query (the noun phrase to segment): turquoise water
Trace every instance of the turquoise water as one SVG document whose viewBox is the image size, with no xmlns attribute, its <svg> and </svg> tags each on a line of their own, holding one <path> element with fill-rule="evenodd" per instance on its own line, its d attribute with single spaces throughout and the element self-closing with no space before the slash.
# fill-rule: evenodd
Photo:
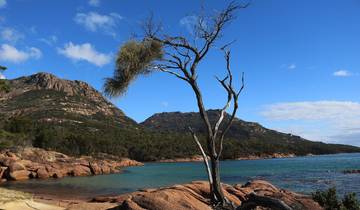
<svg viewBox="0 0 360 210">
<path fill-rule="evenodd" d="M 303 193 L 310 193 L 318 189 L 325 189 L 335 185 L 340 193 L 355 192 L 360 196 L 360 174 L 343 174 L 342 171 L 346 169 L 360 169 L 360 153 L 355 154 L 344 154 L 278 159 L 254 160 L 230 161 L 223 161 L 221 164 L 221 172 L 222 182 L 231 184 L 240 183 L 244 183 L 253 179 L 260 179 L 267 180 L 280 187 Z M 106 175 L 87 177 L 70 177 L 62 179 L 42 180 L 33 180 L 22 182 L 15 182 L 7 183 L 3 186 L 14 189 L 19 189 L 37 194 L 60 195 L 71 198 L 77 197 L 87 198 L 99 195 L 108 195 L 129 192 L 144 188 L 152 188 L 184 183 L 190 182 L 194 180 L 206 180 L 205 171 L 202 162 L 196 163 L 147 163 L 142 167 L 130 167 L 123 170 L 123 173 L 119 174 Z"/>
</svg>

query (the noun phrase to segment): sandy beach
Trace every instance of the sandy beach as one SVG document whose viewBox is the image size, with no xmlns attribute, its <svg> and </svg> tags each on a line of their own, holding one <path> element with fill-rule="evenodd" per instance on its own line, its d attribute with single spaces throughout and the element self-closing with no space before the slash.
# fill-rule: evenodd
<svg viewBox="0 0 360 210">
<path fill-rule="evenodd" d="M 46 203 L 36 200 L 31 194 L 13 190 L 3 189 L 5 188 L 0 188 L 0 207 L 1 209 L 10 210 L 32 210 L 36 209 L 43 210 L 61 210 L 66 208 L 62 207 L 48 203 Z"/>
<path fill-rule="evenodd" d="M 118 204 L 114 203 L 89 203 L 85 200 L 66 200 L 61 198 L 57 198 L 53 196 L 49 197 L 45 196 L 35 196 L 29 193 L 13 190 L 9 190 L 4 188 L 0 188 L 0 209 L 3 210 L 101 210 L 115 207 Z"/>
</svg>

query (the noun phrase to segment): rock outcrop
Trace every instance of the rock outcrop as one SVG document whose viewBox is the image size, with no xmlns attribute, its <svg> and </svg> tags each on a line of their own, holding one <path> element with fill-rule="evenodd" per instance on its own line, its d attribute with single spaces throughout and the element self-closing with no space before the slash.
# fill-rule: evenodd
<svg viewBox="0 0 360 210">
<path fill-rule="evenodd" d="M 346 174 L 360 174 L 360 169 L 350 169 L 348 170 L 344 170 L 343 173 Z"/>
<path fill-rule="evenodd" d="M 112 209 L 123 210 L 142 210 L 146 209 L 153 210 L 161 210 L 165 209 L 182 210 L 192 209 L 193 210 L 212 210 L 209 206 L 209 186 L 207 182 L 201 181 L 197 181 L 189 184 L 177 185 L 171 187 L 156 189 L 149 189 L 118 196 L 108 197 L 98 197 L 93 199 L 93 202 L 98 203 L 119 203 L 119 205 Z M 318 210 L 323 209 L 309 196 L 295 193 L 287 190 L 279 189 L 268 182 L 260 180 L 256 180 L 243 185 L 238 184 L 233 186 L 224 184 L 223 185 L 224 192 L 227 199 L 234 203 L 235 206 L 239 206 L 248 200 L 253 193 L 257 195 L 281 200 L 284 203 L 295 210 L 301 210 L 305 209 Z"/>
<path fill-rule="evenodd" d="M 236 159 L 238 160 L 251 160 L 264 159 L 281 158 L 291 158 L 296 157 L 296 155 L 292 153 L 275 153 L 271 154 L 255 155 L 244 156 L 246 157 L 240 157 Z"/>
<path fill-rule="evenodd" d="M 160 162 L 168 162 L 166 163 L 175 162 L 199 162 L 203 161 L 203 157 L 200 155 L 195 155 L 187 158 L 183 158 L 169 159 L 164 159 L 157 161 Z"/>
<path fill-rule="evenodd" d="M 119 173 L 121 167 L 144 165 L 139 162 L 125 158 L 120 158 L 113 156 L 106 158 L 94 158 L 89 156 L 77 158 L 68 156 L 59 152 L 49 151 L 37 148 L 26 148 L 15 152 L 6 151 L 0 152 L 0 178 L 1 182 L 13 180 L 15 181 L 20 180 L 25 180 L 33 178 L 43 179 L 52 178 L 61 178 L 67 176 L 85 176 L 105 174 L 115 173 Z"/>
</svg>

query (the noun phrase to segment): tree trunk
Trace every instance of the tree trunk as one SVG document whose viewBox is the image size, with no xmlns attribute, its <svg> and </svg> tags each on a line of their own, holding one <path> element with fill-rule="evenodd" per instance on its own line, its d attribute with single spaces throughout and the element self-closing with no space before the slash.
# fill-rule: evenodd
<svg viewBox="0 0 360 210">
<path fill-rule="evenodd" d="M 211 197 L 216 205 L 218 207 L 222 207 L 226 205 L 226 201 L 225 198 L 221 185 L 220 175 L 219 160 L 218 161 L 215 157 L 211 156 L 211 165 L 212 179 L 213 181 L 212 186 Z"/>
<path fill-rule="evenodd" d="M 193 89 L 197 99 L 200 116 L 202 119 L 207 130 L 207 145 L 208 153 L 210 157 L 210 164 L 211 170 L 212 183 L 210 183 L 210 189 L 211 203 L 214 205 L 215 209 L 223 209 L 227 204 L 224 194 L 221 187 L 220 176 L 219 161 L 217 158 L 215 147 L 215 141 L 214 136 L 210 122 L 204 106 L 201 93 L 195 79 L 189 82 Z"/>
</svg>

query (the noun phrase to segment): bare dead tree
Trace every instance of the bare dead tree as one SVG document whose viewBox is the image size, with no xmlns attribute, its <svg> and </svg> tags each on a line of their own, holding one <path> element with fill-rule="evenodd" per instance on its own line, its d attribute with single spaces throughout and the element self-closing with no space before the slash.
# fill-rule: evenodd
<svg viewBox="0 0 360 210">
<path fill-rule="evenodd" d="M 234 119 L 238 109 L 238 102 L 239 96 L 244 88 L 244 74 L 242 74 L 241 85 L 238 91 L 234 86 L 234 81 L 231 66 L 231 53 L 229 49 L 232 42 L 227 43 L 221 47 L 216 47 L 218 40 L 222 37 L 225 27 L 235 19 L 235 13 L 240 9 L 246 8 L 248 4 L 242 5 L 232 2 L 224 9 L 210 16 L 202 14 L 197 17 L 190 37 L 180 36 L 171 36 L 167 34 L 161 34 L 162 28 L 160 24 L 156 24 L 152 15 L 143 23 L 144 37 L 140 43 L 132 40 L 122 46 L 117 56 L 116 67 L 114 77 L 106 79 L 104 87 L 105 93 L 111 96 L 121 95 L 129 84 L 136 76 L 154 71 L 159 71 L 167 73 L 186 82 L 192 89 L 195 94 L 200 115 L 206 129 L 206 151 L 200 142 L 195 131 L 191 127 L 189 130 L 193 138 L 200 150 L 204 160 L 210 186 L 211 198 L 211 203 L 215 209 L 232 209 L 236 208 L 225 198 L 221 185 L 219 164 L 221 155 L 223 150 L 223 144 L 226 132 L 228 131 Z M 224 53 L 226 76 L 223 78 L 216 77 L 216 79 L 224 90 L 227 96 L 227 99 L 224 105 L 219 111 L 219 116 L 215 123 L 210 121 L 203 100 L 202 92 L 198 84 L 198 66 L 208 54 L 211 49 L 219 49 Z M 230 117 L 226 117 L 227 110 L 233 104 Z"/>
<path fill-rule="evenodd" d="M 248 4 L 240 5 L 232 2 L 223 10 L 211 16 L 198 15 L 190 37 L 180 36 L 171 36 L 167 34 L 160 34 L 162 30 L 161 24 L 156 24 L 151 15 L 143 24 L 144 36 L 142 41 L 130 40 L 121 47 L 117 55 L 116 62 L 116 67 L 113 77 L 106 79 L 104 86 L 104 92 L 110 96 L 118 96 L 124 93 L 129 85 L 137 76 L 157 71 L 164 72 L 169 74 L 187 83 L 192 89 L 196 97 L 198 107 L 201 118 L 206 129 L 206 148 L 201 144 L 195 131 L 189 126 L 189 130 L 203 157 L 210 186 L 211 203 L 214 209 L 236 209 L 225 197 L 221 186 L 220 173 L 219 167 L 225 136 L 231 125 L 234 119 L 238 109 L 238 103 L 239 97 L 244 88 L 244 74 L 242 74 L 241 81 L 241 85 L 238 90 L 234 86 L 233 71 L 231 67 L 231 51 L 228 49 L 233 42 L 228 43 L 219 48 L 215 47 L 222 36 L 225 28 L 231 21 L 235 19 L 235 14 L 237 10 L 246 8 Z M 224 54 L 226 76 L 223 78 L 216 77 L 216 79 L 224 90 L 227 96 L 227 99 L 223 107 L 219 109 L 219 116 L 214 122 L 210 120 L 203 101 L 202 92 L 198 84 L 198 66 L 208 54 L 211 49 L 220 49 Z M 283 202 L 277 199 L 254 194 L 237 209 L 250 209 L 257 206 L 263 206 L 278 209 L 292 209 Z M 230 111 L 230 116 L 226 115 L 229 108 L 233 105 Z"/>
<path fill-rule="evenodd" d="M 244 88 L 244 73 L 242 76 L 242 84 L 239 90 L 234 89 L 232 69 L 230 65 L 231 57 L 231 53 L 228 49 L 231 43 L 229 43 L 220 48 L 224 52 L 224 56 L 226 64 L 226 76 L 222 79 L 215 77 L 227 94 L 227 99 L 225 104 L 219 111 L 219 117 L 216 122 L 212 124 L 209 119 L 203 100 L 202 92 L 198 84 L 198 71 L 197 67 L 207 55 L 210 49 L 215 48 L 215 43 L 222 35 L 225 26 L 231 22 L 235 17 L 234 13 L 239 9 L 248 7 L 245 5 L 240 5 L 233 2 L 229 4 L 226 8 L 211 18 L 204 16 L 197 16 L 197 22 L 194 24 L 193 39 L 189 39 L 183 36 L 169 36 L 167 35 L 159 36 L 158 32 L 160 29 L 159 25 L 155 25 L 152 18 L 149 18 L 144 25 L 145 34 L 146 39 L 156 41 L 162 44 L 165 50 L 163 58 L 158 62 L 152 65 L 153 68 L 170 74 L 184 81 L 190 85 L 195 94 L 200 115 L 206 129 L 206 139 L 207 155 L 195 132 L 190 127 L 189 129 L 193 138 L 200 150 L 203 157 L 207 172 L 211 190 L 211 200 L 214 207 L 219 207 L 223 208 L 230 205 L 225 197 L 221 186 L 220 177 L 219 162 L 223 149 L 223 143 L 226 133 L 230 127 L 235 117 L 238 107 L 238 99 L 240 94 Z M 227 109 L 232 105 L 233 103 L 230 119 L 224 120 Z"/>
</svg>

